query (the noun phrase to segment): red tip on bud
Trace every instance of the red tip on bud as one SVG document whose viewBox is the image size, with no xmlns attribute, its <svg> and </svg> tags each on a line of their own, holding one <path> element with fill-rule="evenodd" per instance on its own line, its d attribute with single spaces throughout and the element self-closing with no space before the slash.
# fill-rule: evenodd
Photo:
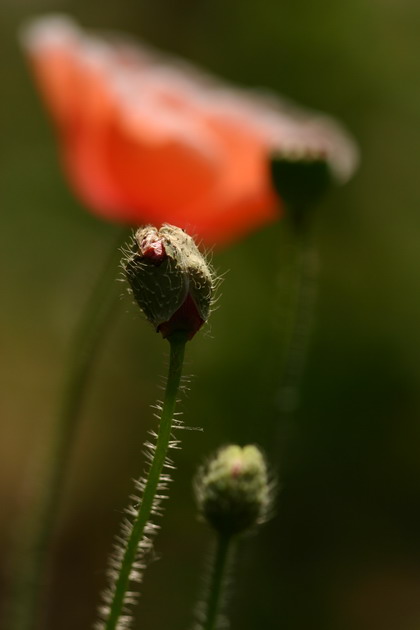
<svg viewBox="0 0 420 630">
<path fill-rule="evenodd" d="M 160 262 L 166 257 L 166 252 L 163 240 L 156 232 L 151 232 L 146 234 L 139 245 L 140 254 L 145 258 L 147 258 L 156 263 Z"/>
</svg>

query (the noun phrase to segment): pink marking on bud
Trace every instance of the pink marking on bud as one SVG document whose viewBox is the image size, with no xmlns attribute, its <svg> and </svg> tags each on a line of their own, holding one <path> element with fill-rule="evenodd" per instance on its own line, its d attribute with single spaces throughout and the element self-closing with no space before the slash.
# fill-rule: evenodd
<svg viewBox="0 0 420 630">
<path fill-rule="evenodd" d="M 150 259 L 153 262 L 158 263 L 162 261 L 166 256 L 166 252 L 164 244 L 163 239 L 154 232 L 153 232 L 145 236 L 140 244 L 140 253 L 142 257 Z"/>
<path fill-rule="evenodd" d="M 232 477 L 235 478 L 239 477 L 242 472 L 243 468 L 242 462 L 239 459 L 232 464 L 230 471 Z"/>
</svg>

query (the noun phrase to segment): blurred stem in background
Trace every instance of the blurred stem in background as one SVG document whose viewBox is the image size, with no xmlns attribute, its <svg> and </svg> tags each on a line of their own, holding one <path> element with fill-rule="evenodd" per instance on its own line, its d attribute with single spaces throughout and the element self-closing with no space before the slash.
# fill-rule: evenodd
<svg viewBox="0 0 420 630">
<path fill-rule="evenodd" d="M 315 317 L 318 289 L 319 265 L 319 258 L 311 222 L 306 221 L 298 226 L 292 224 L 292 228 L 296 250 L 295 273 L 295 289 L 291 309 L 290 326 L 283 353 L 283 364 L 281 369 L 280 384 L 276 396 L 276 406 L 280 413 L 279 424 L 279 432 L 283 431 L 284 427 L 298 409 L 300 403 L 299 392 L 306 364 L 311 335 Z"/>
<path fill-rule="evenodd" d="M 111 252 L 107 258 L 80 319 L 72 340 L 63 391 L 56 420 L 52 428 L 53 432 L 41 478 L 36 484 L 38 496 L 34 497 L 35 504 L 30 514 L 25 515 L 25 523 L 17 539 L 17 545 L 21 545 L 16 564 L 9 626 L 10 630 L 34 630 L 42 625 L 42 620 L 45 615 L 44 599 L 49 583 L 49 557 L 67 473 L 76 437 L 85 397 L 101 343 L 113 319 L 121 292 L 116 280 L 121 255 L 120 248 L 127 239 L 129 231 L 125 228 L 118 236 L 117 242 L 113 242 Z"/>
<path fill-rule="evenodd" d="M 283 354 L 283 364 L 276 401 L 280 416 L 277 426 L 278 442 L 284 442 L 284 433 L 299 406 L 299 391 L 306 364 L 309 345 L 314 320 L 318 286 L 319 266 L 318 253 L 314 239 L 314 222 L 319 203 L 331 189 L 335 183 L 334 174 L 323 151 L 317 153 L 308 149 L 307 154 L 281 154 L 273 157 L 270 164 L 273 185 L 284 203 L 286 217 L 296 244 L 297 260 L 296 259 L 295 293 L 290 320 L 290 330 Z"/>
</svg>

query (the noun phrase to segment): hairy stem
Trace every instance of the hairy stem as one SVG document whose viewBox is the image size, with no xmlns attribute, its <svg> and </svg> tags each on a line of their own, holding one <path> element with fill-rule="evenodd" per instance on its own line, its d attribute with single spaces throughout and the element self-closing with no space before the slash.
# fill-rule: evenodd
<svg viewBox="0 0 420 630">
<path fill-rule="evenodd" d="M 232 547 L 232 536 L 218 535 L 217 543 L 207 599 L 204 620 L 202 626 L 202 630 L 217 630 L 219 626 L 220 615 L 225 599 L 226 578 Z"/>
<path fill-rule="evenodd" d="M 133 573 L 139 561 L 139 551 L 149 523 L 150 518 L 154 508 L 170 442 L 175 406 L 181 378 L 186 341 L 186 336 L 180 334 L 170 337 L 170 360 L 168 376 L 156 445 L 148 473 L 143 486 L 142 496 L 135 516 L 127 535 L 127 539 L 116 570 L 115 581 L 112 587 L 106 621 L 103 625 L 104 630 L 114 630 L 120 627 L 127 627 L 126 620 L 127 595 L 130 599 L 129 588 Z M 124 617 L 124 625 L 119 626 L 119 620 Z"/>
<path fill-rule="evenodd" d="M 25 547 L 21 549 L 17 565 L 10 622 L 10 630 L 33 630 L 41 625 L 40 618 L 43 614 L 42 600 L 48 585 L 49 553 L 56 524 L 68 467 L 77 432 L 78 424 L 90 379 L 101 342 L 113 316 L 120 292 L 115 281 L 120 258 L 119 246 L 123 241 L 121 235 L 118 239 L 118 246 L 113 245 L 111 254 L 107 259 L 77 326 L 71 345 L 71 353 L 59 408 L 41 477 L 38 481 L 37 504 L 33 509 L 29 519 L 22 529 L 22 538 Z M 128 234 L 124 229 L 124 241 Z"/>
</svg>

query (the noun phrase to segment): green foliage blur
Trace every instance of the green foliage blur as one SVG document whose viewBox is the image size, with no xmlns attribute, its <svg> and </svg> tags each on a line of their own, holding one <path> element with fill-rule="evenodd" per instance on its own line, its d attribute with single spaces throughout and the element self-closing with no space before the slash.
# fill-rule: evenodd
<svg viewBox="0 0 420 630">
<path fill-rule="evenodd" d="M 322 267 L 317 318 L 297 418 L 280 427 L 276 402 L 295 250 L 284 221 L 257 232 L 212 256 L 219 274 L 226 274 L 208 332 L 197 336 L 187 350 L 187 373 L 193 375 L 182 405 L 185 423 L 204 430 L 182 432 L 183 450 L 175 455 L 178 468 L 156 546 L 160 559 L 148 568 L 138 609 L 138 628 L 171 629 L 191 628 L 192 608 L 200 592 L 199 580 L 211 542 L 211 534 L 196 518 L 190 481 L 202 458 L 227 442 L 257 443 L 264 449 L 281 483 L 275 518 L 256 536 L 243 542 L 237 564 L 231 611 L 232 629 L 297 630 L 413 630 L 420 627 L 420 287 L 420 3 L 412 0 L 153 0 L 2 0 L 0 7 L 0 165 L 0 375 L 1 391 L 0 476 L 0 546 L 2 597 L 7 599 L 12 547 L 21 530 L 17 526 L 37 481 L 39 466 L 48 444 L 73 329 L 119 228 L 96 219 L 72 195 L 61 172 L 54 135 L 19 48 L 16 32 L 25 19 L 48 12 L 67 12 L 87 27 L 127 32 L 165 50 L 180 54 L 232 81 L 247 86 L 265 86 L 313 108 L 333 114 L 344 122 L 360 143 L 363 162 L 353 182 L 333 194 L 319 210 L 316 229 Z M 161 394 L 158 385 L 166 370 L 166 345 L 139 315 L 121 284 L 121 310 L 99 357 L 67 485 L 55 549 L 47 630 L 91 628 L 104 579 L 106 559 L 134 478 L 143 471 L 142 443 L 153 423 L 151 406 Z"/>
</svg>

